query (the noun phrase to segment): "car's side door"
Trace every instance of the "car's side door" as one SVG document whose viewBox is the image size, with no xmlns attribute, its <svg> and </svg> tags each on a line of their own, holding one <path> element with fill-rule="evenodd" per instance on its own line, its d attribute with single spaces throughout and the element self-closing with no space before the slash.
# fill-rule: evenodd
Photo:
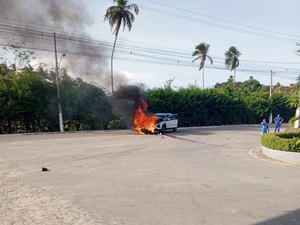
<svg viewBox="0 0 300 225">
<path fill-rule="evenodd" d="M 166 115 L 165 121 L 166 125 L 166 128 L 171 128 L 172 126 L 172 121 L 170 116 L 172 115 Z"/>
<path fill-rule="evenodd" d="M 169 125 L 170 128 L 177 128 L 177 120 L 175 116 L 174 115 L 170 115 L 169 118 L 170 119 L 169 122 L 170 122 Z"/>
</svg>

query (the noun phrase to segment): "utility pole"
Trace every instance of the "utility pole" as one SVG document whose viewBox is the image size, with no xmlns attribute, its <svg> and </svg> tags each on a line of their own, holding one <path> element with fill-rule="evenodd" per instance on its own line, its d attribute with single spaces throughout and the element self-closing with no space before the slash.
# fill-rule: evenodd
<svg viewBox="0 0 300 225">
<path fill-rule="evenodd" d="M 56 79 L 57 92 L 58 102 L 59 118 L 59 124 L 60 132 L 64 132 L 63 120 L 62 113 L 61 100 L 60 96 L 59 79 L 58 62 L 57 57 L 57 53 L 56 38 L 56 34 L 54 31 L 54 43 L 55 59 L 55 63 Z"/>
<path fill-rule="evenodd" d="M 270 89 L 269 98 L 271 102 L 272 94 L 272 87 L 273 77 L 273 73 L 271 69 L 270 74 Z M 269 120 L 269 124 L 272 124 L 273 120 L 272 110 L 271 109 Z"/>
</svg>

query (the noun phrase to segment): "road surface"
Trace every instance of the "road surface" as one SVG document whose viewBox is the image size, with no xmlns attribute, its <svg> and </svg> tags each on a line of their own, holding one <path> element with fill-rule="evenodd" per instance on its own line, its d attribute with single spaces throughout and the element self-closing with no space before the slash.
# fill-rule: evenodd
<svg viewBox="0 0 300 225">
<path fill-rule="evenodd" d="M 0 220 L 4 224 L 88 224 L 157 225 L 196 225 L 200 224 L 217 225 L 243 225 L 247 224 L 266 225 L 289 225 L 300 224 L 300 168 L 278 164 L 253 158 L 247 153 L 260 144 L 260 133 L 258 124 L 248 126 L 229 126 L 205 128 L 179 129 L 177 133 L 169 133 L 165 135 L 136 135 L 131 131 L 86 132 L 78 133 L 31 135 L 14 135 L 0 136 L 0 192 Z M 42 172 L 41 167 L 45 167 L 51 171 Z"/>
</svg>

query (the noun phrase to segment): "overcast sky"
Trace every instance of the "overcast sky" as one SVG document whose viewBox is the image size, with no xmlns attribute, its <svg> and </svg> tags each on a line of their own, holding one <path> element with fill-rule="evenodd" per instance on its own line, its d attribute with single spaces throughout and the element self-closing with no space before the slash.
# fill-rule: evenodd
<svg viewBox="0 0 300 225">
<path fill-rule="evenodd" d="M 242 1 L 236 0 L 227 1 L 215 0 L 189 0 L 185 1 L 173 0 L 156 1 L 144 0 L 133 0 L 129 3 L 135 3 L 140 7 L 140 12 L 133 24 L 131 32 L 126 30 L 120 33 L 118 44 L 169 51 L 181 52 L 185 54 L 185 65 L 193 60 L 191 55 L 196 45 L 202 42 L 210 44 L 209 54 L 214 60 L 214 65 L 210 66 L 207 60 L 205 74 L 205 86 L 212 86 L 217 82 L 225 82 L 231 73 L 230 71 L 221 69 L 224 65 L 224 52 L 231 46 L 236 46 L 241 53 L 240 60 L 240 66 L 237 72 L 237 81 L 243 81 L 252 76 L 265 84 L 269 84 L 271 68 L 275 71 L 274 82 L 279 82 L 283 84 L 290 84 L 299 73 L 300 63 L 300 56 L 295 56 L 296 41 L 300 40 L 300 20 L 299 15 L 300 1 L 294 0 L 281 1 L 275 0 L 246 0 Z M 124 61 L 123 58 L 134 57 L 135 49 L 128 48 L 127 53 L 117 53 L 115 64 L 115 70 L 126 72 L 132 82 L 144 82 L 150 87 L 163 85 L 166 80 L 175 77 L 174 86 L 185 86 L 196 83 L 201 84 L 201 75 L 195 62 L 195 67 L 181 65 L 182 58 L 178 57 L 177 66 L 175 57 L 173 62 L 168 65 L 161 60 L 166 55 L 150 55 L 156 60 L 151 60 L 148 55 L 132 62 Z M 93 34 L 97 34 L 98 38 L 112 43 L 114 37 L 107 22 L 103 22 L 103 17 L 107 8 L 113 4 L 113 0 L 87 0 L 88 9 L 95 20 L 90 30 Z M 148 63 L 154 61 L 160 63 Z M 249 27 L 260 28 L 253 29 Z M 269 32 L 262 30 L 271 30 Z M 187 58 L 190 53 L 190 59 Z"/>
<path fill-rule="evenodd" d="M 279 82 L 285 85 L 293 83 L 300 72 L 300 56 L 295 55 L 296 42 L 300 42 L 300 21 L 299 14 L 300 0 L 288 0 L 284 1 L 274 0 L 233 0 L 229 1 L 213 0 L 163 0 L 129 0 L 129 3 L 135 3 L 139 6 L 140 12 L 136 17 L 130 32 L 126 29 L 120 31 L 115 54 L 114 66 L 116 74 L 123 78 L 122 74 L 126 74 L 130 84 L 142 82 L 151 87 L 162 87 L 167 80 L 174 78 L 173 87 L 184 87 L 190 84 L 202 85 L 201 74 L 198 69 L 199 62 L 192 63 L 193 59 L 192 54 L 196 46 L 202 42 L 210 44 L 208 55 L 213 58 L 214 64 L 210 65 L 208 60 L 205 65 L 205 87 L 211 87 L 218 82 L 226 81 L 234 73 L 224 68 L 224 53 L 232 46 L 237 47 L 241 53 L 240 62 L 236 76 L 237 81 L 247 80 L 251 76 L 267 86 L 270 82 L 270 70 L 274 71 L 273 84 Z M 47 1 L 41 0 L 0 0 L 1 22 L 3 31 L 0 36 L 2 46 L 10 36 L 6 24 L 11 24 L 50 33 L 48 39 L 37 33 L 35 39 L 24 46 L 38 51 L 43 47 L 47 50 L 37 61 L 48 60 L 49 64 L 53 66 L 53 41 L 51 35 L 55 30 L 58 34 L 71 31 L 70 38 L 58 45 L 59 57 L 63 53 L 68 53 L 60 65 L 70 68 L 70 72 L 75 76 L 82 76 L 88 78 L 91 82 L 102 81 L 107 88 L 110 84 L 110 57 L 114 36 L 107 21 L 104 23 L 104 15 L 108 7 L 114 4 L 113 0 L 51 0 Z M 93 38 L 98 41 L 91 49 L 86 48 L 87 42 L 83 41 L 80 46 L 76 46 L 73 37 L 81 33 L 88 34 L 88 39 Z M 20 41 L 26 40 L 16 28 L 14 38 Z M 98 58 L 88 57 L 96 52 L 100 54 Z M 39 42 L 43 44 L 47 46 L 39 46 Z M 72 53 L 77 47 L 77 53 Z"/>
</svg>

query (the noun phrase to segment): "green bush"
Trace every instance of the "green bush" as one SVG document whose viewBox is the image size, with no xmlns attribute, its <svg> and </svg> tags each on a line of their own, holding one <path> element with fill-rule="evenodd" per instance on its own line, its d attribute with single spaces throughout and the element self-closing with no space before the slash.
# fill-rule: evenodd
<svg viewBox="0 0 300 225">
<path fill-rule="evenodd" d="M 276 135 L 281 138 L 288 138 L 286 139 L 293 138 L 300 138 L 300 128 L 296 129 L 293 129 L 286 132 L 278 133 Z"/>
<path fill-rule="evenodd" d="M 265 147 L 276 150 L 287 151 L 296 152 L 300 152 L 300 129 L 294 129 L 287 132 L 277 133 L 273 133 L 262 135 L 261 140 L 261 144 Z"/>
</svg>

